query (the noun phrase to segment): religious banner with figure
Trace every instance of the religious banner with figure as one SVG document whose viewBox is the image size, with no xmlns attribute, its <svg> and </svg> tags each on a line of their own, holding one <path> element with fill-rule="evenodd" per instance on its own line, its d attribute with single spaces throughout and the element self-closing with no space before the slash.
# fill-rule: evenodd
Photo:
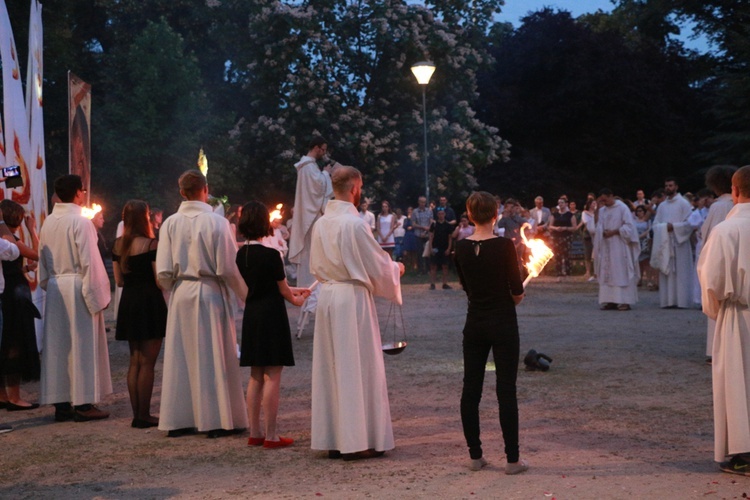
<svg viewBox="0 0 750 500">
<path fill-rule="evenodd" d="M 68 71 L 69 95 L 69 174 L 80 175 L 86 194 L 85 205 L 90 206 L 90 171 L 91 165 L 90 130 L 91 86 L 72 73 Z"/>
<path fill-rule="evenodd" d="M 3 168 L 9 169 L 4 177 L 11 172 L 20 174 L 13 179 L 9 178 L 4 182 L 3 198 L 8 198 L 25 206 L 29 205 L 31 189 L 28 160 L 29 144 L 29 129 L 19 65 L 13 34 L 5 1 L 0 1 L 0 56 L 2 60 L 3 94 L 3 113 L 5 129 L 5 138 L 2 150 L 4 157 Z"/>
</svg>

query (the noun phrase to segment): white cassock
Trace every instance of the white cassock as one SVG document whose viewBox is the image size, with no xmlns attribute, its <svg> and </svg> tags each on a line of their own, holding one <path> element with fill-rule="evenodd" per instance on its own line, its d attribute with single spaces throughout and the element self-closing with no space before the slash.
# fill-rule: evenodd
<svg viewBox="0 0 750 500">
<path fill-rule="evenodd" d="M 688 308 L 693 305 L 692 296 L 692 276 L 694 265 L 690 238 L 694 229 L 687 220 L 692 211 L 691 204 L 678 193 L 659 204 L 653 226 L 654 236 L 652 247 L 651 266 L 660 271 L 659 284 L 660 305 L 662 308 L 676 306 L 682 308 Z M 667 231 L 667 223 L 672 223 L 673 231 Z"/>
<path fill-rule="evenodd" d="M 312 421 L 311 448 L 318 450 L 338 450 L 345 454 L 371 449 L 385 451 L 394 448 L 394 444 L 381 340 L 374 296 L 380 296 L 398 304 L 402 302 L 398 266 L 373 238 L 370 227 L 360 218 L 354 204 L 333 200 L 328 202 L 325 214 L 314 226 L 311 253 L 311 271 L 321 283 L 314 336 L 312 376 Z"/>
<path fill-rule="evenodd" d="M 728 455 L 750 452 L 750 310 L 748 306 L 750 302 L 750 203 L 742 203 L 735 206 L 727 216 L 726 220 L 713 228 L 704 248 L 698 264 L 698 273 L 702 289 L 703 312 L 717 322 L 712 355 L 713 395 L 715 438 L 715 460 L 720 463 Z"/>
<path fill-rule="evenodd" d="M 311 230 L 314 223 L 324 212 L 326 204 L 333 194 L 330 174 L 326 171 L 321 171 L 313 157 L 304 156 L 294 165 L 297 170 L 297 177 L 294 207 L 294 215 L 292 223 L 288 257 L 290 262 L 298 265 L 297 287 L 309 287 L 315 280 L 310 273 L 310 267 L 309 263 Z"/>
<path fill-rule="evenodd" d="M 640 269 L 638 261 L 640 250 L 639 236 L 630 210 L 622 201 L 616 200 L 612 207 L 600 206 L 594 244 L 597 249 L 597 257 L 594 263 L 595 271 L 599 284 L 599 303 L 634 304 L 638 301 L 637 286 L 640 276 Z M 608 238 L 604 238 L 603 234 L 605 230 L 617 230 L 619 235 Z"/>
<path fill-rule="evenodd" d="M 74 405 L 96 403 L 105 395 L 112 393 L 109 358 L 103 311 L 111 301 L 109 278 L 97 247 L 97 233 L 92 221 L 81 215 L 81 207 L 72 203 L 56 203 L 51 214 L 46 218 L 40 232 L 39 265 L 40 286 L 46 291 L 44 331 L 42 341 L 41 404 L 70 402 Z"/>
<path fill-rule="evenodd" d="M 712 203 L 705 220 L 701 228 L 701 240 L 704 245 L 713 228 L 721 222 L 723 222 L 728 214 L 734 206 L 731 194 L 725 193 L 720 196 Z M 716 324 L 715 319 L 707 318 L 707 333 L 706 356 L 712 356 L 712 350 L 714 334 Z M 700 254 L 697 250 L 696 262 L 699 261 Z M 699 287 L 699 293 L 702 293 Z"/>
<path fill-rule="evenodd" d="M 213 212 L 210 205 L 199 201 L 183 201 L 177 213 L 165 220 L 161 228 L 156 261 L 157 280 L 162 287 L 172 292 L 168 309 L 159 428 L 166 431 L 194 427 L 201 431 L 220 429 L 237 429 L 247 427 L 247 417 L 238 358 L 233 306 L 237 303 L 230 297 L 230 289 L 244 302 L 248 291 L 236 266 L 236 244 L 227 219 Z"/>
</svg>

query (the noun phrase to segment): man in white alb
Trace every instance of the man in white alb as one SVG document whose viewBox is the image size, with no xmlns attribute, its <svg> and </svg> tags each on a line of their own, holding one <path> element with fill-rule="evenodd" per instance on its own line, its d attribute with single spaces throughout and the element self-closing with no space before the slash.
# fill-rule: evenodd
<svg viewBox="0 0 750 500">
<path fill-rule="evenodd" d="M 653 237 L 652 252 L 650 264 L 655 269 L 659 269 L 659 286 L 660 304 L 662 308 L 674 307 L 683 308 L 689 308 L 692 304 L 692 290 L 693 282 L 692 275 L 694 267 L 693 254 L 690 238 L 693 232 L 693 228 L 688 220 L 692 210 L 691 204 L 679 194 L 677 182 L 674 178 L 666 178 L 664 189 L 666 199 L 658 205 L 653 225 Z"/>
<path fill-rule="evenodd" d="M 630 310 L 637 301 L 637 285 L 640 275 L 638 257 L 640 252 L 639 235 L 634 223 L 634 219 L 628 207 L 621 201 L 616 199 L 610 189 L 605 188 L 600 191 L 597 202 L 599 206 L 594 245 L 597 249 L 597 258 L 595 262 L 595 272 L 599 282 L 599 302 L 602 310 L 616 309 L 622 311 Z"/>
<path fill-rule="evenodd" d="M 713 228 L 720 223 L 725 220 L 727 215 L 735 205 L 732 199 L 732 178 L 737 169 L 736 167 L 725 165 L 717 165 L 712 167 L 706 172 L 705 181 L 707 188 L 713 191 L 717 197 L 713 202 L 708 210 L 708 214 L 701 228 L 701 240 L 704 246 Z M 712 318 L 707 318 L 707 328 L 706 361 L 710 363 L 711 361 L 714 332 L 717 323 Z M 696 257 L 696 261 L 699 261 L 700 253 Z"/>
<path fill-rule="evenodd" d="M 333 194 L 331 183 L 331 173 L 334 167 L 327 165 L 321 170 L 318 164 L 327 154 L 328 146 L 327 142 L 322 136 L 314 136 L 310 142 L 307 154 L 294 165 L 297 171 L 297 177 L 294 206 L 294 217 L 292 223 L 289 245 L 288 258 L 291 263 L 297 266 L 296 273 L 296 283 L 298 287 L 308 287 L 314 283 L 315 279 L 310 272 L 310 255 L 312 227 L 316 220 L 322 216 L 327 203 L 331 198 Z M 300 334 L 305 325 L 307 314 L 315 312 L 318 292 L 316 288 L 302 307 L 298 323 L 298 334 Z"/>
<path fill-rule="evenodd" d="M 230 294 L 231 289 L 244 304 L 247 288 L 236 266 L 236 243 L 227 219 L 215 213 L 208 203 L 208 185 L 205 177 L 199 170 L 187 170 L 179 179 L 180 194 L 185 198 L 176 213 L 165 220 L 161 228 L 156 261 L 157 280 L 163 289 L 171 291 L 164 348 L 164 364 L 159 429 L 168 431 L 168 437 L 177 437 L 198 431 L 207 432 L 209 438 L 223 437 L 243 431 L 247 426 L 247 415 L 239 365 L 233 307 L 236 301 Z"/>
<path fill-rule="evenodd" d="M 393 261 L 374 239 L 370 227 L 358 217 L 357 208 L 361 197 L 362 179 L 358 170 L 352 167 L 338 167 L 333 174 L 334 200 L 328 202 L 324 216 L 313 227 L 311 255 L 311 270 L 321 284 L 314 338 L 312 374 L 312 416 L 311 449 L 328 451 L 331 458 L 342 456 L 346 460 L 376 457 L 393 448 L 394 444 L 381 341 L 374 296 L 380 296 L 401 305 L 400 277 L 404 271 L 404 265 Z"/>
<path fill-rule="evenodd" d="M 64 175 L 55 180 L 55 193 L 60 199 L 42 225 L 40 236 L 39 261 L 40 285 L 45 291 L 45 316 L 41 363 L 41 404 L 55 404 L 55 421 L 75 420 L 79 422 L 107 418 L 110 414 L 94 406 L 105 395 L 112 393 L 109 358 L 103 311 L 111 301 L 110 282 L 97 247 L 97 233 L 92 221 L 81 214 L 87 194 L 78 175 Z"/>
<path fill-rule="evenodd" d="M 702 291 L 702 305 L 705 315 L 717 321 L 713 347 L 712 377 L 715 443 L 714 458 L 719 463 L 721 471 L 750 477 L 750 361 L 750 257 L 750 165 L 740 168 L 732 177 L 732 195 L 735 205 L 724 220 L 713 228 L 706 242 L 697 267 Z"/>
</svg>

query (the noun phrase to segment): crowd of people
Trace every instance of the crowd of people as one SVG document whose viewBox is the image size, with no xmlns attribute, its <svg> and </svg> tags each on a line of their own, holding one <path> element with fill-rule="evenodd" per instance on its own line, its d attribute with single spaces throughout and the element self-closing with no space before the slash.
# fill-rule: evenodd
<svg viewBox="0 0 750 500">
<path fill-rule="evenodd" d="M 711 320 L 707 326 L 707 361 L 714 363 L 714 391 L 717 426 L 716 457 L 724 471 L 738 473 L 750 467 L 750 423 L 746 417 L 750 390 L 732 388 L 731 378 L 747 370 L 742 360 L 748 329 L 747 214 L 750 192 L 750 167 L 716 166 L 707 171 L 704 191 L 681 194 L 677 180 L 671 177 L 647 199 L 640 189 L 632 201 L 606 188 L 588 195 L 581 211 L 565 194 L 549 209 L 539 195 L 530 210 L 515 199 L 474 192 L 458 215 L 443 195 L 434 204 L 419 196 L 415 207 L 393 208 L 389 200 L 380 200 L 377 216 L 369 210 L 373 200 L 362 197 L 363 177 L 356 168 L 335 164 L 318 167 L 327 152 L 327 141 L 317 136 L 299 163 L 295 206 L 287 223 L 254 200 L 223 215 L 210 206 L 207 178 L 197 170 L 186 171 L 177 182 L 183 201 L 176 213 L 162 221 L 162 211 L 132 199 L 123 207 L 121 228 L 111 250 L 101 233 L 101 213 L 92 221 L 81 214 L 86 192 L 79 176 L 66 174 L 55 181 L 56 203 L 37 236 L 35 219 L 13 200 L 0 201 L 0 258 L 3 262 L 0 362 L 0 405 L 10 411 L 32 410 L 43 404 L 55 405 L 54 420 L 82 422 L 107 418 L 110 414 L 96 405 L 112 391 L 104 312 L 113 302 L 104 258 L 111 254 L 114 279 L 118 289 L 115 339 L 129 343 L 130 357 L 127 380 L 135 429 L 157 427 L 172 438 L 198 433 L 217 438 L 249 431 L 248 445 L 280 449 L 294 443 L 276 428 L 282 368 L 295 365 L 285 301 L 315 314 L 312 374 L 311 447 L 347 461 L 377 457 L 395 447 L 374 296 L 402 304 L 400 280 L 406 269 L 429 274 L 431 291 L 436 289 L 438 267 L 442 274 L 442 289 L 449 289 L 448 268 L 454 265 L 469 304 L 463 335 L 464 383 L 461 399 L 461 418 L 473 471 L 485 466 L 479 434 L 479 407 L 486 361 L 491 350 L 495 361 L 499 410 L 509 475 L 526 471 L 529 464 L 519 457 L 516 375 L 519 356 L 519 335 L 515 309 L 522 299 L 528 239 L 544 239 L 553 249 L 558 280 L 571 275 L 571 241 L 580 238 L 588 281 L 598 281 L 600 309 L 628 311 L 636 304 L 639 285 L 658 291 L 662 308 L 703 307 Z M 34 319 L 39 318 L 25 274 L 36 271 L 45 292 L 42 349 L 37 349 Z M 163 346 L 165 359 L 159 417 L 150 413 L 156 360 Z M 21 381 L 41 380 L 39 404 L 21 398 Z M 242 310 L 241 349 L 237 353 L 236 310 Z M 244 395 L 239 366 L 250 366 L 250 378 Z M 31 239 L 25 244 L 15 234 L 24 223 Z M 296 286 L 288 285 L 287 274 L 296 278 Z"/>
</svg>

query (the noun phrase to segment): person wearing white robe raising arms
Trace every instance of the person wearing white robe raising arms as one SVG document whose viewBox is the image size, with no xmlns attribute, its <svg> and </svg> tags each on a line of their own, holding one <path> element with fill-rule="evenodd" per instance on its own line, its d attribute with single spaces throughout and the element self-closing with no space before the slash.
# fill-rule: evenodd
<svg viewBox="0 0 750 500">
<path fill-rule="evenodd" d="M 313 227 L 311 254 L 311 271 L 321 284 L 314 335 L 312 372 L 312 416 L 311 449 L 328 450 L 329 457 L 350 460 L 376 457 L 395 447 L 394 443 L 380 334 L 374 296 L 379 296 L 401 305 L 400 277 L 404 271 L 403 264 L 394 262 L 373 238 L 370 227 L 360 219 L 356 208 L 359 204 L 363 182 L 360 172 L 352 167 L 338 167 L 332 175 L 335 199 L 328 202 L 325 213 Z"/>
<path fill-rule="evenodd" d="M 315 280 L 310 273 L 310 244 L 313 224 L 324 212 L 326 204 L 333 194 L 331 183 L 331 173 L 333 166 L 327 165 L 321 171 L 317 162 L 325 157 L 328 145 L 326 140 L 320 136 L 314 136 L 310 143 L 308 153 L 304 156 L 294 165 L 297 171 L 297 177 L 294 206 L 294 216 L 290 235 L 288 259 L 293 264 L 297 264 L 297 287 L 309 287 Z M 306 304 L 305 311 L 315 311 L 315 296 Z"/>
<path fill-rule="evenodd" d="M 688 308 L 692 306 L 692 278 L 694 266 L 693 255 L 690 239 L 693 232 L 693 228 L 688 221 L 692 208 L 690 203 L 678 193 L 679 188 L 674 178 L 666 178 L 664 190 L 666 199 L 658 205 L 653 227 L 654 236 L 650 263 L 653 268 L 659 270 L 659 284 L 660 306 L 664 308 L 676 307 L 681 308 Z"/>
<path fill-rule="evenodd" d="M 705 314 L 716 321 L 712 367 L 715 445 L 714 457 L 723 472 L 750 476 L 750 362 L 750 286 L 750 165 L 741 168 L 732 177 L 732 195 L 735 205 L 727 216 L 725 221 L 714 227 L 704 246 L 697 268 L 702 291 L 702 306 Z"/>
<path fill-rule="evenodd" d="M 595 261 L 595 273 L 599 282 L 599 301 L 601 309 L 627 311 L 637 302 L 637 284 L 640 277 L 638 258 L 640 251 L 639 235 L 634 223 L 634 219 L 628 207 L 621 201 L 616 199 L 610 189 L 605 188 L 600 191 L 597 202 L 599 206 L 594 245 L 597 249 L 597 257 Z"/>
<path fill-rule="evenodd" d="M 112 392 L 109 359 L 103 312 L 110 302 L 110 283 L 97 246 L 97 234 L 93 222 L 80 214 L 87 195 L 79 175 L 64 175 L 55 180 L 54 189 L 61 202 L 55 204 L 52 212 L 43 223 L 40 234 L 39 265 L 40 286 L 45 290 L 45 316 L 41 363 L 41 404 L 55 404 L 55 421 L 74 420 L 78 422 L 107 418 L 110 414 L 93 405 Z"/>
<path fill-rule="evenodd" d="M 161 227 L 156 262 L 157 279 L 161 287 L 172 292 L 168 307 L 159 429 L 168 431 L 168 437 L 177 437 L 199 431 L 207 431 L 209 438 L 223 437 L 243 431 L 247 426 L 247 416 L 237 352 L 233 305 L 237 301 L 229 294 L 230 288 L 244 303 L 247 293 L 247 288 L 235 263 L 236 243 L 227 220 L 214 212 L 208 203 L 208 187 L 206 179 L 198 170 L 187 170 L 179 179 L 180 194 L 187 200 L 182 202 L 177 213 L 166 219 Z"/>
<path fill-rule="evenodd" d="M 736 167 L 725 165 L 717 165 L 710 168 L 706 173 L 705 180 L 706 186 L 718 196 L 711 205 L 705 220 L 701 228 L 701 241 L 705 244 L 713 228 L 721 222 L 725 220 L 727 215 L 734 206 L 731 190 L 732 188 L 732 178 L 737 169 Z M 713 340 L 716 324 L 713 319 L 707 318 L 707 331 L 706 362 L 711 363 Z M 700 254 L 695 258 L 699 262 Z"/>
</svg>

